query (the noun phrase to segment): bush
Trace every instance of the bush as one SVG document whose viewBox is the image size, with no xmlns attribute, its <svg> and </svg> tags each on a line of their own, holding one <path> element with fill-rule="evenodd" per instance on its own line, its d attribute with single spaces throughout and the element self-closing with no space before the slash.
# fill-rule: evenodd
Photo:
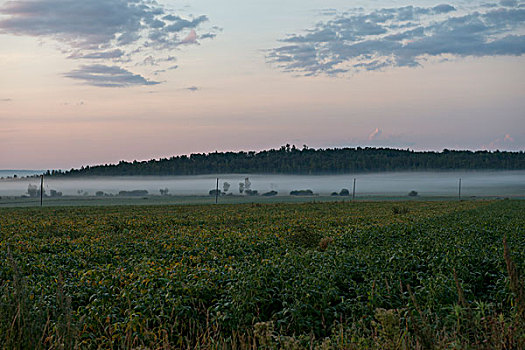
<svg viewBox="0 0 525 350">
<path fill-rule="evenodd" d="M 418 192 L 413 190 L 409 192 L 408 196 L 413 197 L 414 197 L 418 196 Z"/>
<path fill-rule="evenodd" d="M 309 189 L 305 190 L 294 190 L 290 192 L 290 195 L 295 196 L 309 196 L 313 195 L 313 191 Z"/>
<path fill-rule="evenodd" d="M 219 195 L 219 196 L 221 195 L 221 191 L 220 190 L 212 189 L 214 190 L 210 190 L 209 193 L 210 196 L 215 196 Z"/>
<path fill-rule="evenodd" d="M 278 194 L 278 192 L 273 190 L 272 191 L 264 193 L 264 194 L 261 195 L 265 196 L 274 196 Z"/>
<path fill-rule="evenodd" d="M 339 194 L 341 196 L 349 196 L 350 194 L 349 190 L 347 189 L 342 189 Z"/>
</svg>

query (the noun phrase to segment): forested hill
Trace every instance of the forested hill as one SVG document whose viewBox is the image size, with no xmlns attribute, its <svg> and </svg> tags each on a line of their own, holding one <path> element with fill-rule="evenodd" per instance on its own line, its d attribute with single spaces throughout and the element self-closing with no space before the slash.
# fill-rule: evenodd
<svg viewBox="0 0 525 350">
<path fill-rule="evenodd" d="M 511 170 L 525 169 L 525 155 L 524 151 L 514 152 L 464 151 L 420 152 L 405 150 L 377 148 L 312 149 L 305 146 L 302 150 L 288 145 L 280 148 L 256 152 L 219 152 L 204 154 L 194 154 L 155 160 L 127 162 L 122 161 L 117 164 L 90 166 L 64 172 L 60 171 L 48 172 L 48 175 L 63 176 L 120 176 L 143 175 L 188 175 L 226 173 L 306 174 L 346 173 L 392 171 L 452 170 L 480 170 L 484 169 Z"/>
</svg>

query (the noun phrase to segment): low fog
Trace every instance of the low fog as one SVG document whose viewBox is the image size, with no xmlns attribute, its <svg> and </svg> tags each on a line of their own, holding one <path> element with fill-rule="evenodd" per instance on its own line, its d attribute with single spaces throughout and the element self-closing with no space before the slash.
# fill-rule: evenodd
<svg viewBox="0 0 525 350">
<path fill-rule="evenodd" d="M 414 190 L 421 196 L 453 196 L 458 194 L 458 180 L 462 178 L 462 196 L 525 196 L 525 171 L 485 171 L 481 172 L 408 172 L 310 176 L 296 175 L 268 175 L 240 174 L 161 177 L 108 177 L 86 178 L 44 178 L 44 188 L 47 196 L 54 190 L 65 196 L 95 196 L 97 191 L 109 195 L 116 195 L 121 191 L 146 190 L 149 195 L 161 195 L 161 189 L 164 194 L 180 196 L 208 195 L 209 191 L 215 189 L 217 176 L 219 179 L 219 190 L 236 195 L 240 195 L 239 184 L 244 183 L 247 177 L 252 189 L 261 194 L 271 191 L 277 191 L 279 195 L 289 195 L 290 191 L 311 189 L 315 194 L 327 195 L 345 188 L 352 192 L 354 178 L 356 178 L 356 195 L 366 195 L 403 196 Z M 28 195 L 28 186 L 39 186 L 40 178 L 8 179 L 0 180 L 0 196 L 19 196 Z M 230 186 L 223 187 L 226 181 Z"/>
</svg>

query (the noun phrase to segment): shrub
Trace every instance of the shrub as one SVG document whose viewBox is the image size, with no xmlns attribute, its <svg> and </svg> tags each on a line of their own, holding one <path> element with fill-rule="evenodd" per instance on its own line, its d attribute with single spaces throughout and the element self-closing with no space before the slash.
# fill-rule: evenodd
<svg viewBox="0 0 525 350">
<path fill-rule="evenodd" d="M 216 196 L 221 194 L 221 191 L 220 190 L 212 189 L 214 190 L 210 190 L 209 193 L 210 196 Z"/>
<path fill-rule="evenodd" d="M 273 190 L 272 191 L 264 193 L 264 194 L 261 195 L 265 196 L 274 196 L 278 194 L 278 192 Z"/>
<path fill-rule="evenodd" d="M 350 194 L 349 190 L 347 189 L 342 189 L 339 194 L 341 196 L 349 196 Z"/>
<path fill-rule="evenodd" d="M 305 190 L 294 190 L 290 192 L 290 195 L 295 196 L 309 196 L 313 195 L 313 191 L 309 189 Z"/>
</svg>

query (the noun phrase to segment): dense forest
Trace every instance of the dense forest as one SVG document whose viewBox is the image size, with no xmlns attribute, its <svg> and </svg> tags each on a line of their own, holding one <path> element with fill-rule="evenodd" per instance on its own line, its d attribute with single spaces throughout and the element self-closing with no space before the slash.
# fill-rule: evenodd
<svg viewBox="0 0 525 350">
<path fill-rule="evenodd" d="M 123 161 L 118 163 L 84 167 L 67 171 L 48 171 L 47 175 L 56 176 L 120 176 L 143 175 L 188 175 L 228 173 L 297 174 L 312 174 L 396 171 L 450 170 L 479 170 L 483 169 L 512 170 L 525 169 L 525 153 L 521 151 L 517 152 L 495 151 L 459 151 L 446 149 L 441 152 L 404 150 L 383 148 L 355 148 L 313 149 L 305 146 L 301 149 L 287 145 L 280 148 L 256 152 L 218 152 L 177 156 L 156 160 L 127 162 Z"/>
</svg>

